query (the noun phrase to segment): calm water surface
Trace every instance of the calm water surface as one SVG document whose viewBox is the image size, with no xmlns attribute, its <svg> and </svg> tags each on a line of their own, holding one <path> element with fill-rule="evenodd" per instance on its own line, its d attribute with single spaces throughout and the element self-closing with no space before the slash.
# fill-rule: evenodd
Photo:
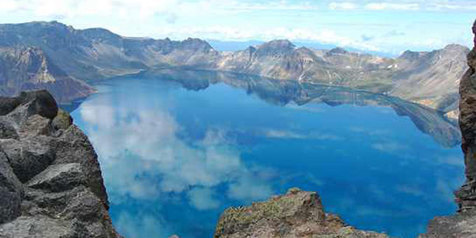
<svg viewBox="0 0 476 238">
<path fill-rule="evenodd" d="M 434 216 L 450 214 L 456 210 L 452 193 L 463 181 L 463 164 L 461 152 L 457 145 L 459 136 L 456 126 L 435 113 L 412 104 L 379 96 L 335 88 L 309 87 L 304 89 L 295 84 L 246 77 L 194 72 L 167 72 L 117 78 L 96 84 L 99 92 L 82 101 L 72 113 L 76 124 L 86 132 L 98 153 L 111 205 L 111 217 L 119 232 L 128 238 L 141 237 L 167 237 L 174 234 L 184 237 L 211 237 L 219 215 L 226 207 L 249 204 L 253 201 L 266 199 L 275 194 L 284 193 L 289 187 L 299 187 L 305 190 L 318 191 L 328 212 L 337 213 L 347 222 L 359 228 L 385 232 L 398 237 L 414 237 L 425 230 L 428 220 Z"/>
</svg>

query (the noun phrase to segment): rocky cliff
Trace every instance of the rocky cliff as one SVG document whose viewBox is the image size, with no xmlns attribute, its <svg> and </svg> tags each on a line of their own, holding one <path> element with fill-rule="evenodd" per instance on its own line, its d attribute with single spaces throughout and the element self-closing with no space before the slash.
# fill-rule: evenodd
<svg viewBox="0 0 476 238">
<path fill-rule="evenodd" d="M 22 93 L 17 97 L 0 99 L 0 237 L 10 238 L 33 237 L 119 237 L 112 226 L 108 213 L 108 200 L 96 154 L 86 136 L 72 123 L 72 119 L 66 112 L 59 110 L 53 97 L 46 91 L 32 91 Z"/>
<path fill-rule="evenodd" d="M 456 194 L 462 211 L 469 211 L 476 208 L 476 43 L 474 48 L 468 55 L 468 62 L 469 68 L 464 75 L 461 81 L 460 88 L 460 93 L 461 97 L 460 104 L 460 126 L 463 136 L 462 145 L 462 149 L 465 155 L 466 175 L 467 181 Z M 476 21 L 473 27 L 473 32 L 475 35 L 475 43 L 476 41 Z"/>
</svg>

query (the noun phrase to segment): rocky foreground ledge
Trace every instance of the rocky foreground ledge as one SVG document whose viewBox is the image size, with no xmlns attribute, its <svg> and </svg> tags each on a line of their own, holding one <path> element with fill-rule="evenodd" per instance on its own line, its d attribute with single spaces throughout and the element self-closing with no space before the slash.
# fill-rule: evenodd
<svg viewBox="0 0 476 238">
<path fill-rule="evenodd" d="M 104 237 L 108 238 L 119 237 L 112 225 L 108 213 L 108 200 L 96 154 L 87 137 L 72 123 L 72 119 L 67 113 L 60 110 L 52 96 L 46 91 L 23 92 L 19 97 L 9 98 L 0 98 L 0 237 L 4 238 L 38 237 L 58 238 L 89 237 Z"/>
<path fill-rule="evenodd" d="M 291 188 L 285 195 L 273 197 L 269 201 L 254 203 L 249 207 L 228 208 L 221 217 L 216 227 L 215 238 L 232 238 L 255 237 L 297 237 L 320 238 L 342 238 L 346 237 L 359 238 L 384 238 L 388 235 L 371 232 L 361 231 L 347 225 L 336 215 L 325 213 L 319 195 L 314 192 L 308 192 L 302 191 L 296 188 Z"/>
</svg>

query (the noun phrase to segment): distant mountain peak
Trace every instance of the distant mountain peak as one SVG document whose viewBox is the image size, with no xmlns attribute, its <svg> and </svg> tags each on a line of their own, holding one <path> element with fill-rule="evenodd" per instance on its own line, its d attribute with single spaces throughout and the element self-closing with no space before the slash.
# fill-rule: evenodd
<svg viewBox="0 0 476 238">
<path fill-rule="evenodd" d="M 421 52 L 411 51 L 412 50 L 407 50 L 405 51 L 398 57 L 399 59 L 410 60 L 410 61 L 418 59 L 421 54 Z"/>
<path fill-rule="evenodd" d="M 273 40 L 265 43 L 259 46 L 259 48 L 263 48 L 286 49 L 293 49 L 296 47 L 293 43 L 286 39 L 282 39 L 280 40 Z"/>
<path fill-rule="evenodd" d="M 470 49 L 465 46 L 457 44 L 450 44 L 446 46 L 441 50 L 446 51 L 450 51 L 454 52 L 452 51 L 462 52 L 466 54 L 469 53 Z"/>
<path fill-rule="evenodd" d="M 188 49 L 199 50 L 204 50 L 206 51 L 213 50 L 213 47 L 206 41 L 202 40 L 198 38 L 190 38 L 190 37 L 181 42 L 181 43 L 184 47 Z"/>
<path fill-rule="evenodd" d="M 337 48 L 334 48 L 329 51 L 328 51 L 326 55 L 330 56 L 331 55 L 347 54 L 349 52 L 343 48 L 339 47 L 335 47 Z"/>
<path fill-rule="evenodd" d="M 279 56 L 286 55 L 293 52 L 295 49 L 297 47 L 288 40 L 274 40 L 262 44 L 258 46 L 256 52 L 258 56 Z"/>
</svg>

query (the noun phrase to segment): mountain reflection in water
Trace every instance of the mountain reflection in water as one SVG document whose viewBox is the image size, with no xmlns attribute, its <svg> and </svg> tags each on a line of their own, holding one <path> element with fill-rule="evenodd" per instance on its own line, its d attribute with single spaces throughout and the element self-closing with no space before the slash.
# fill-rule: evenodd
<svg viewBox="0 0 476 238">
<path fill-rule="evenodd" d="M 431 136 L 441 145 L 447 147 L 452 147 L 461 144 L 461 134 L 456 120 L 445 117 L 441 112 L 410 102 L 397 98 L 343 87 L 304 83 L 300 83 L 290 80 L 279 80 L 271 79 L 250 75 L 246 75 L 223 72 L 163 69 L 164 70 L 148 71 L 141 74 L 141 77 L 150 78 L 157 78 L 174 81 L 180 83 L 184 88 L 195 91 L 204 90 L 213 84 L 222 83 L 244 90 L 249 94 L 257 95 L 261 99 L 271 104 L 284 106 L 294 101 L 298 106 L 310 103 L 324 103 L 331 106 L 337 106 L 345 104 L 363 106 L 370 105 L 391 107 L 399 116 L 408 116 L 419 130 Z"/>
<path fill-rule="evenodd" d="M 455 209 L 452 192 L 462 182 L 464 169 L 460 149 L 453 146 L 459 143 L 459 131 L 456 124 L 433 110 L 395 98 L 342 88 L 274 80 L 235 74 L 180 70 L 162 70 L 106 80 L 95 84 L 99 92 L 70 107 L 75 123 L 86 132 L 98 154 L 111 204 L 110 213 L 114 224 L 124 237 L 167 237 L 175 233 L 184 238 L 212 237 L 218 216 L 226 207 L 244 205 L 281 193 L 291 187 L 320 192 L 326 211 L 339 214 L 347 222 L 361 229 L 383 231 L 395 236 L 414 237 L 425 230 L 428 220 L 437 215 L 451 214 Z"/>
</svg>

